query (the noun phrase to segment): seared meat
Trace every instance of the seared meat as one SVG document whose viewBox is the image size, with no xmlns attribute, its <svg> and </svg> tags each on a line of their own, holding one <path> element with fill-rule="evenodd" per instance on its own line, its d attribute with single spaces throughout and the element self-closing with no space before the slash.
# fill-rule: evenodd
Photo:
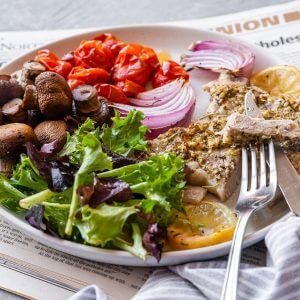
<svg viewBox="0 0 300 300">
<path fill-rule="evenodd" d="M 228 117 L 227 123 L 223 130 L 223 143 L 230 143 L 234 142 L 243 144 L 251 141 L 251 140 L 272 138 L 276 141 L 284 143 L 288 148 L 293 149 L 300 149 L 300 127 L 297 121 L 289 120 L 266 120 L 258 118 L 252 118 L 243 114 L 234 113 Z"/>
<path fill-rule="evenodd" d="M 268 93 L 253 85 L 244 78 L 237 78 L 231 75 L 225 73 L 220 75 L 219 79 L 211 82 L 204 87 L 204 90 L 210 93 L 211 102 L 207 110 L 207 113 L 233 114 L 233 112 L 244 113 L 244 97 L 247 91 L 251 91 L 255 96 L 256 103 L 262 112 L 264 119 L 281 119 L 300 120 L 300 110 L 285 99 L 270 96 Z"/>
<path fill-rule="evenodd" d="M 240 150 L 239 146 L 227 144 L 223 142 L 222 137 L 220 133 L 226 124 L 227 116 L 215 115 L 209 115 L 192 124 L 187 128 L 173 128 L 150 142 L 150 152 L 153 153 L 173 152 L 188 161 L 187 168 L 187 182 L 193 185 L 204 186 L 211 192 L 218 196 L 221 200 L 225 200 L 230 196 L 237 186 L 239 181 Z"/>
<path fill-rule="evenodd" d="M 298 173 L 299 175 L 300 173 L 300 152 L 298 151 L 289 151 L 287 155 L 290 161 L 291 162 Z"/>
<path fill-rule="evenodd" d="M 227 74 L 221 74 L 219 80 L 210 83 L 204 88 L 211 94 L 211 103 L 207 111 L 207 115 L 187 128 L 173 128 L 150 142 L 150 154 L 169 152 L 173 152 L 185 159 L 187 163 L 187 180 L 189 184 L 205 187 L 210 192 L 218 196 L 221 200 L 225 200 L 231 195 L 238 185 L 240 177 L 241 145 L 262 135 L 264 138 L 273 137 L 281 141 L 293 142 L 296 149 L 287 153 L 296 170 L 300 173 L 300 152 L 295 152 L 299 144 L 299 128 L 300 112 L 283 99 L 274 98 L 264 91 L 252 85 L 244 78 L 237 78 Z M 263 113 L 264 118 L 273 120 L 252 119 L 244 115 L 244 95 L 250 89 L 255 96 L 257 104 Z"/>
<path fill-rule="evenodd" d="M 235 112 L 242 114 L 244 113 L 244 97 L 247 92 L 250 91 L 254 94 L 256 103 L 263 115 L 264 119 L 275 120 L 295 120 L 300 126 L 300 112 L 299 107 L 294 103 L 292 103 L 285 99 L 271 96 L 266 92 L 255 86 L 251 85 L 251 83 L 244 78 L 237 78 L 232 75 L 224 73 L 219 76 L 219 79 L 211 82 L 204 87 L 205 90 L 210 93 L 211 102 L 207 110 L 207 113 L 216 113 L 229 115 Z M 299 141 L 294 144 L 284 142 L 283 144 L 286 148 L 288 156 L 300 175 L 300 154 L 298 154 L 299 148 Z"/>
</svg>

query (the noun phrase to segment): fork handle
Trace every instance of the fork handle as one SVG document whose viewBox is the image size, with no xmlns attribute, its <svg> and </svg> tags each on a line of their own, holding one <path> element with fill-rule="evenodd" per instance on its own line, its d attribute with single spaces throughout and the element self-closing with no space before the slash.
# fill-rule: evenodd
<svg viewBox="0 0 300 300">
<path fill-rule="evenodd" d="M 220 300 L 233 300 L 237 299 L 237 291 L 239 270 L 241 253 L 242 253 L 242 245 L 244 236 L 248 221 L 250 217 L 254 210 L 252 209 L 241 211 L 238 216 L 238 221 L 235 230 L 231 246 L 227 267 L 224 283 Z"/>
</svg>

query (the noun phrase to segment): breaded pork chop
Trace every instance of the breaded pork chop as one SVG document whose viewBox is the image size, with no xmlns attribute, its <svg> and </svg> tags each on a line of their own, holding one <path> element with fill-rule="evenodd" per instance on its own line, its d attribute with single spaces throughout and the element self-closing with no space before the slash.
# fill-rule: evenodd
<svg viewBox="0 0 300 300">
<path fill-rule="evenodd" d="M 227 144 L 223 142 L 221 132 L 225 125 L 228 117 L 223 115 L 209 115 L 192 124 L 186 128 L 173 128 L 169 130 L 155 139 L 149 142 L 150 150 L 150 154 L 157 154 L 165 152 L 173 152 L 185 159 L 187 162 L 187 182 L 193 185 L 205 186 L 210 192 L 216 194 L 222 201 L 228 198 L 238 185 L 239 179 L 239 169 L 241 152 L 240 147 L 232 144 Z"/>
<path fill-rule="evenodd" d="M 150 155 L 165 152 L 173 152 L 187 160 L 187 179 L 189 184 L 204 186 L 222 200 L 226 200 L 231 195 L 238 185 L 240 176 L 241 148 L 241 144 L 247 144 L 254 138 L 250 136 L 241 142 L 234 142 L 223 139 L 223 130 L 227 122 L 228 116 L 235 112 L 244 114 L 244 96 L 250 89 L 255 95 L 257 104 L 262 111 L 264 118 L 269 119 L 283 119 L 300 121 L 300 112 L 284 100 L 278 98 L 274 98 L 264 91 L 252 85 L 245 79 L 237 79 L 227 74 L 221 74 L 219 79 L 208 84 L 205 88 L 210 94 L 211 98 L 211 103 L 208 108 L 206 116 L 192 124 L 187 128 L 173 128 L 150 142 Z M 294 150 L 288 152 L 288 156 L 300 175 L 300 153 Z"/>
<path fill-rule="evenodd" d="M 222 73 L 218 80 L 213 81 L 204 86 L 204 90 L 209 93 L 211 102 L 206 113 L 232 114 L 233 112 L 244 113 L 244 97 L 247 92 L 250 91 L 254 94 L 256 103 L 260 109 L 265 119 L 283 119 L 296 120 L 300 123 L 300 111 L 298 106 L 282 98 L 270 96 L 270 94 L 259 88 L 253 85 L 245 78 L 237 78 L 229 74 Z"/>
</svg>

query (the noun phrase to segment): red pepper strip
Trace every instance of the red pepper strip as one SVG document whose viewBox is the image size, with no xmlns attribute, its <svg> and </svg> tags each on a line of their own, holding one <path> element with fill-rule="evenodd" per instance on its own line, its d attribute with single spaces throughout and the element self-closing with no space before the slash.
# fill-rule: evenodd
<svg viewBox="0 0 300 300">
<path fill-rule="evenodd" d="M 49 50 L 47 49 L 42 49 L 44 50 L 39 50 L 36 57 L 35 56 L 35 60 L 43 64 L 47 69 L 47 70 L 52 71 L 57 73 L 65 78 L 67 78 L 68 74 L 69 74 L 73 67 L 70 63 L 65 61 L 59 60 L 57 56 Z"/>
<path fill-rule="evenodd" d="M 154 88 L 156 88 L 164 85 L 178 78 L 182 78 L 186 80 L 189 80 L 189 74 L 185 71 L 183 67 L 175 62 L 170 60 L 162 62 L 162 65 L 157 71 L 154 75 L 152 79 L 152 84 Z"/>
<path fill-rule="evenodd" d="M 128 98 L 126 96 L 122 90 L 118 87 L 110 84 L 97 84 L 96 86 L 99 96 L 105 97 L 108 101 L 116 103 L 128 104 L 129 102 Z"/>
</svg>

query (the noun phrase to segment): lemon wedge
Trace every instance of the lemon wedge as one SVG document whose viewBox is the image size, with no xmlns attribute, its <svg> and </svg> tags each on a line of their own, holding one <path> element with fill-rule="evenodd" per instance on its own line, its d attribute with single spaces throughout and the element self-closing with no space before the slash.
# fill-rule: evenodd
<svg viewBox="0 0 300 300">
<path fill-rule="evenodd" d="M 179 214 L 174 223 L 167 228 L 167 235 L 168 243 L 173 250 L 182 250 L 191 249 L 209 246 L 224 242 L 232 239 L 237 219 L 236 214 L 229 209 L 226 205 L 212 200 L 203 200 L 200 204 L 194 205 L 186 205 L 185 208 L 186 214 Z"/>
<path fill-rule="evenodd" d="M 288 101 L 293 105 L 299 106 L 300 102 L 300 69 L 296 67 L 292 66 L 287 66 L 283 65 L 281 66 L 276 66 L 267 68 L 255 74 L 251 77 L 251 82 L 255 85 L 270 93 L 270 95 L 275 96 L 281 97 Z"/>
</svg>

